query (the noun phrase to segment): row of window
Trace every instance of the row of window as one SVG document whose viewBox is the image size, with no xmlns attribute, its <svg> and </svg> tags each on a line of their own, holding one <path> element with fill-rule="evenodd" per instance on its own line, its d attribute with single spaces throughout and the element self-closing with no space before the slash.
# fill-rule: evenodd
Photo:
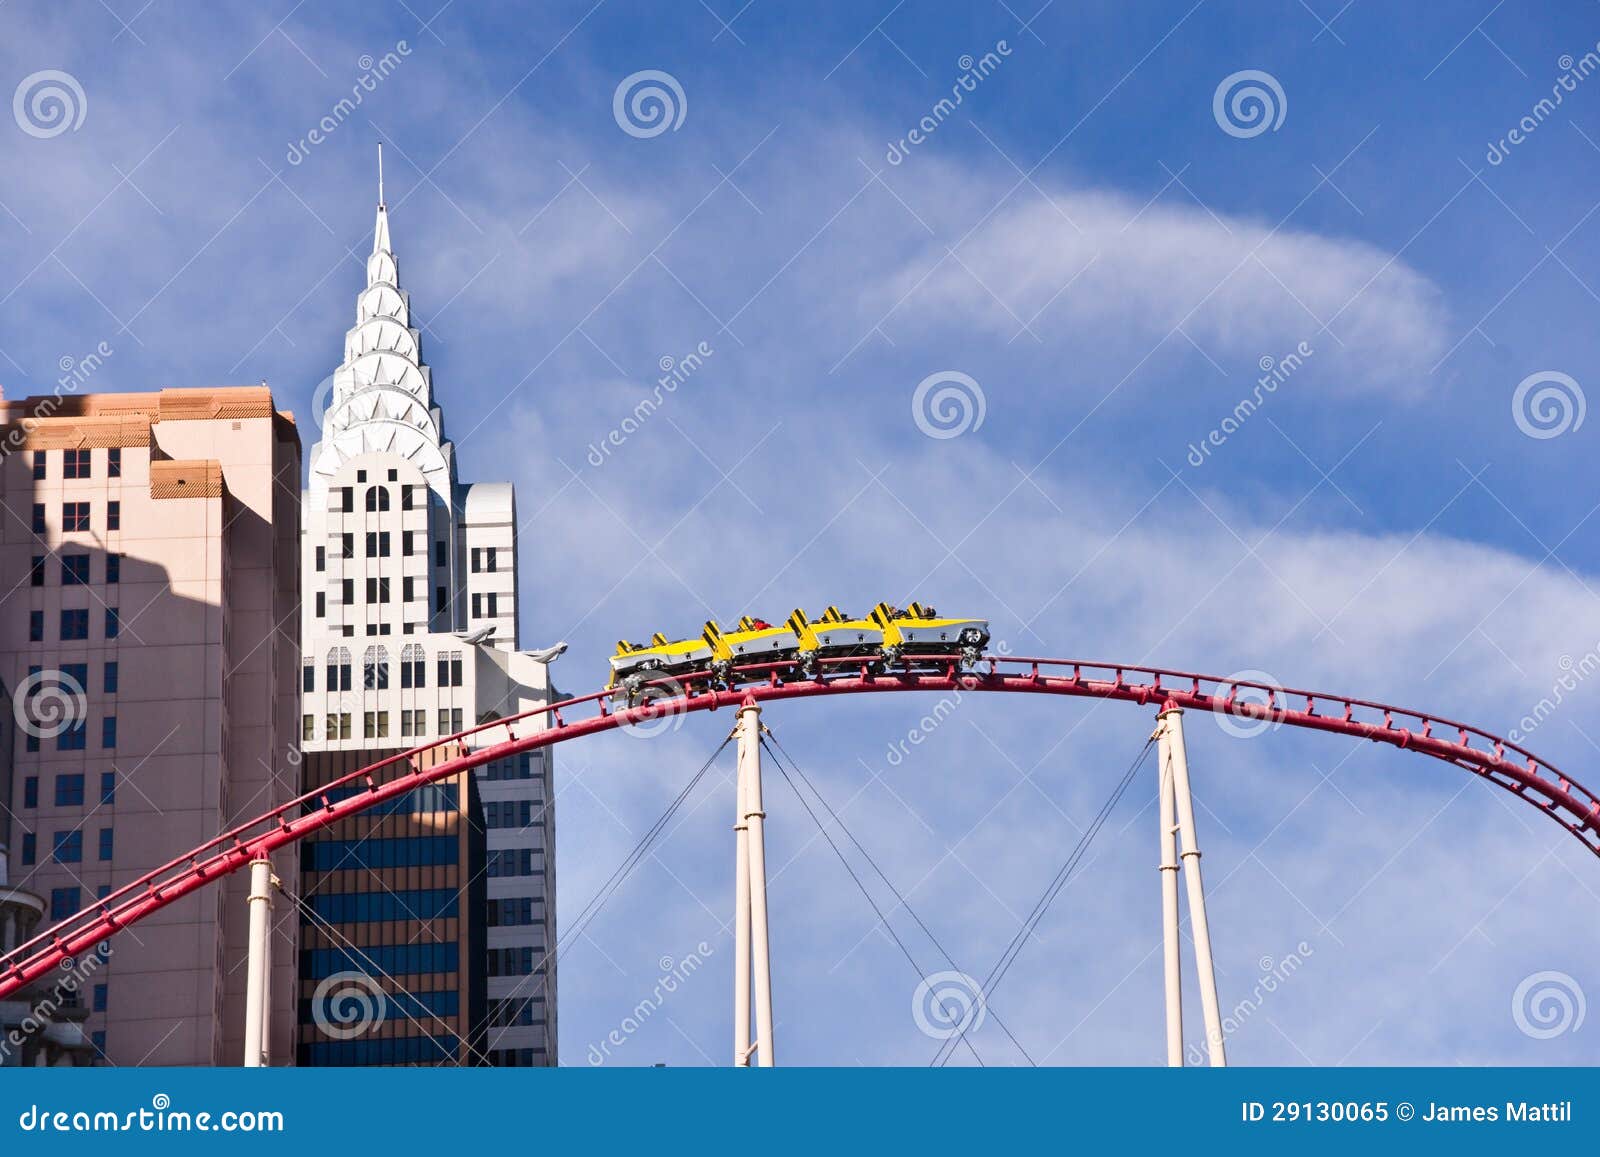
<svg viewBox="0 0 1600 1157">
<path fill-rule="evenodd" d="M 366 809 L 363 814 L 374 818 L 438 813 L 459 811 L 459 795 L 457 784 L 425 784 L 398 797 L 384 801 Z M 367 790 L 364 785 L 346 784 L 328 790 L 321 795 L 331 804 L 350 798 Z M 320 801 L 307 806 L 312 807 L 320 806 Z"/>
<path fill-rule="evenodd" d="M 390 657 L 386 647 L 379 645 L 366 648 L 362 659 L 363 688 L 367 690 L 386 690 L 390 685 Z M 352 684 L 351 652 L 345 646 L 329 649 L 326 659 L 324 689 L 331 692 L 350 691 Z M 426 686 L 427 663 L 421 644 L 408 644 L 402 649 L 399 670 L 399 684 L 402 689 L 420 689 Z M 440 687 L 459 687 L 463 685 L 462 653 L 458 651 L 440 652 L 436 659 L 436 685 Z M 316 691 L 316 672 L 314 663 L 308 661 L 302 668 L 302 690 L 308 693 Z"/>
<path fill-rule="evenodd" d="M 459 941 L 444 942 L 345 948 L 307 949 L 301 951 L 301 976 L 308 979 L 319 980 L 339 972 L 354 971 L 380 974 L 392 977 L 413 974 L 459 971 Z"/>
<path fill-rule="evenodd" d="M 391 558 L 392 533 L 388 531 L 370 531 L 365 533 L 365 558 Z M 413 557 L 424 552 L 419 547 L 427 536 L 424 530 L 402 530 L 401 535 L 401 557 Z M 339 532 L 336 537 L 339 558 L 351 561 L 355 558 L 355 536 L 353 532 Z M 448 565 L 448 548 L 445 540 L 435 540 L 434 564 L 442 570 Z M 326 570 L 328 551 L 326 546 L 319 545 L 315 548 L 314 559 L 315 570 L 320 574 Z"/>
<path fill-rule="evenodd" d="M 485 875 L 490 878 L 523 877 L 544 874 L 543 866 L 535 866 L 534 855 L 543 855 L 543 849 L 505 849 L 488 852 Z"/>
<path fill-rule="evenodd" d="M 456 1061 L 460 1042 L 452 1037 L 410 1036 L 394 1038 L 359 1037 L 347 1040 L 319 1040 L 299 1045 L 299 1064 L 319 1067 L 376 1066 L 411 1064 L 437 1064 Z"/>
<path fill-rule="evenodd" d="M 428 837 L 384 838 L 357 840 L 322 840 L 302 844 L 302 862 L 304 870 L 326 872 L 338 870 L 406 868 L 455 864 L 459 862 L 459 840 L 453 837 L 432 836 Z"/>
<path fill-rule="evenodd" d="M 351 712 L 325 714 L 322 740 L 345 740 L 353 738 Z M 362 739 L 384 739 L 390 736 L 390 712 L 385 710 L 363 712 Z M 420 738 L 426 735 L 426 713 L 424 709 L 404 709 L 398 712 L 401 738 Z M 438 735 L 447 736 L 458 734 L 464 727 L 463 708 L 455 707 L 437 709 Z M 308 713 L 302 716 L 302 741 L 316 741 L 316 715 Z"/>
<path fill-rule="evenodd" d="M 86 608 L 66 608 L 59 611 L 58 636 L 59 641 L 85 641 L 89 639 L 90 610 Z M 118 607 L 103 607 L 103 639 L 110 640 L 120 636 L 120 615 Z M 46 619 L 44 610 L 31 610 L 29 614 L 29 642 L 45 642 Z"/>
<path fill-rule="evenodd" d="M 52 922 L 58 922 L 74 916 L 82 907 L 82 889 L 76 886 L 52 888 L 51 899 Z M 96 898 L 102 900 L 111 894 L 110 885 L 99 885 L 96 889 Z M 96 951 L 104 958 L 108 953 L 106 947 L 103 943 Z"/>
<path fill-rule="evenodd" d="M 62 451 L 62 477 L 68 479 L 84 479 L 92 477 L 92 450 L 87 448 L 70 448 Z M 49 478 L 48 451 L 32 451 L 32 477 L 36 482 Z M 122 472 L 122 451 L 119 446 L 106 449 L 106 477 L 119 478 Z"/>
<path fill-rule="evenodd" d="M 516 755 L 491 761 L 477 769 L 480 778 L 492 781 L 532 779 L 536 773 L 535 765 L 538 755 L 532 752 L 523 752 Z"/>
<path fill-rule="evenodd" d="M 457 916 L 459 911 L 459 894 L 452 889 L 411 889 L 389 892 L 353 893 L 332 893 L 313 896 L 311 900 L 313 911 L 330 924 L 408 920 L 426 920 Z"/>
<path fill-rule="evenodd" d="M 82 751 L 87 749 L 87 723 L 83 720 L 77 720 L 55 735 L 55 751 Z M 118 739 L 118 723 L 116 715 L 104 715 L 100 721 L 100 746 L 102 750 L 115 750 Z M 31 754 L 41 751 L 41 737 L 30 728 L 25 737 L 25 750 Z"/>
<path fill-rule="evenodd" d="M 85 775 L 81 773 L 64 773 L 54 776 L 54 802 L 57 807 L 81 807 L 85 801 Z M 100 774 L 100 804 L 111 805 L 115 802 L 116 771 L 107 771 Z M 23 808 L 28 809 L 37 808 L 39 799 L 39 776 L 27 776 L 23 782 Z"/>
<path fill-rule="evenodd" d="M 534 897 L 508 897 L 489 900 L 487 926 L 496 927 L 520 926 L 544 923 L 542 910 L 536 917 L 534 910 Z"/>
<path fill-rule="evenodd" d="M 488 977 L 532 975 L 537 965 L 542 969 L 545 964 L 543 949 L 535 946 L 515 946 L 488 949 L 486 955 Z"/>
<path fill-rule="evenodd" d="M 83 863 L 83 833 L 81 829 L 53 833 L 51 858 L 53 862 L 60 864 Z M 98 829 L 98 861 L 109 862 L 114 859 L 114 837 L 112 827 Z M 22 832 L 21 864 L 32 865 L 37 862 L 37 834 L 32 832 Z"/>
<path fill-rule="evenodd" d="M 87 500 L 62 503 L 62 532 L 82 532 L 92 530 L 90 504 Z M 31 529 L 35 535 L 44 535 L 47 528 L 47 516 L 45 503 L 35 503 L 32 507 Z M 120 530 L 120 501 L 111 500 L 106 503 L 106 531 Z"/>
<path fill-rule="evenodd" d="M 60 581 L 63 586 L 88 585 L 90 581 L 90 556 L 86 554 L 60 554 Z M 31 558 L 30 585 L 36 587 L 44 587 L 47 570 L 47 555 L 36 555 Z M 104 583 L 115 584 L 120 583 L 120 565 L 123 557 L 118 554 L 107 554 L 105 558 Z"/>
<path fill-rule="evenodd" d="M 520 800 L 488 801 L 484 804 L 485 826 L 490 829 L 509 828 L 526 828 L 535 822 L 536 816 L 542 819 L 544 807 L 540 806 L 536 813 L 534 801 L 524 799 Z"/>
<path fill-rule="evenodd" d="M 537 1048 L 522 1048 L 492 1049 L 487 1054 L 488 1063 L 494 1067 L 543 1067 L 547 1061 L 547 1050 L 541 1046 Z"/>
<path fill-rule="evenodd" d="M 344 486 L 329 489 L 329 511 L 335 513 L 352 513 L 356 511 L 354 486 Z M 391 497 L 388 487 L 380 484 L 366 487 L 363 501 L 367 512 L 389 511 L 391 507 Z M 400 486 L 402 510 L 421 509 L 425 507 L 427 486 L 418 484 L 404 484 Z M 389 473 L 389 481 L 395 481 L 397 472 L 392 469 Z M 365 471 L 359 471 L 357 476 L 364 475 Z"/>
<path fill-rule="evenodd" d="M 529 1026 L 544 1022 L 544 997 L 539 995 L 490 999 L 487 1023 L 489 1027 Z"/>
<path fill-rule="evenodd" d="M 460 1012 L 459 994 L 454 988 L 414 994 L 404 990 L 385 994 L 382 1005 L 374 1011 L 379 1023 L 392 1020 L 398 1023 L 409 1020 L 421 1020 L 426 1017 L 454 1017 Z M 307 1024 L 314 1023 L 314 1016 L 327 1014 L 328 1008 L 315 1009 L 313 1000 L 305 999 L 300 1002 L 300 1023 Z"/>
</svg>

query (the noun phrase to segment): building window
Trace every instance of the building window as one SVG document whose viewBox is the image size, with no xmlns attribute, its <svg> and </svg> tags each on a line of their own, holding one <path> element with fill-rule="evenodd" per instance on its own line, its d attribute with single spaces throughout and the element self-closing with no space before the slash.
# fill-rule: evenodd
<svg viewBox="0 0 1600 1157">
<path fill-rule="evenodd" d="M 330 649 L 327 657 L 326 682 L 326 690 L 331 692 L 340 691 L 347 691 L 351 689 L 351 659 L 349 649 L 342 647 Z"/>
<path fill-rule="evenodd" d="M 364 738 L 386 738 L 388 734 L 388 711 L 369 711 L 364 713 Z"/>
<path fill-rule="evenodd" d="M 107 1008 L 107 996 L 108 988 L 107 984 L 101 983 L 93 986 L 92 1007 L 93 1012 L 104 1012 Z"/>
<path fill-rule="evenodd" d="M 63 504 L 63 532 L 86 531 L 90 529 L 89 502 L 71 502 Z"/>
<path fill-rule="evenodd" d="M 25 865 L 33 865 L 36 861 L 36 835 L 32 833 L 23 833 L 22 839 L 21 862 Z"/>
<path fill-rule="evenodd" d="M 78 912 L 81 907 L 81 890 L 77 887 L 53 888 L 51 896 L 51 919 L 56 922 L 67 919 Z"/>
<path fill-rule="evenodd" d="M 107 477 L 112 478 L 120 478 L 122 464 L 120 447 L 112 447 L 107 450 Z"/>
<path fill-rule="evenodd" d="M 445 652 L 438 655 L 437 685 L 441 687 L 458 687 L 462 685 L 462 658 L 460 652 Z"/>
<path fill-rule="evenodd" d="M 497 548 L 484 548 L 485 572 L 492 573 L 497 572 Z"/>
<path fill-rule="evenodd" d="M 45 451 L 33 451 L 32 456 L 32 476 L 34 480 L 44 480 L 47 476 L 47 456 Z"/>
<path fill-rule="evenodd" d="M 81 806 L 84 802 L 85 787 L 83 773 L 59 774 L 55 779 L 55 807 L 70 807 Z"/>
<path fill-rule="evenodd" d="M 44 638 L 44 613 L 41 609 L 29 612 L 29 642 L 42 642 Z"/>
<path fill-rule="evenodd" d="M 113 500 L 107 503 L 107 529 L 113 531 L 120 530 L 120 501 Z M 83 529 L 88 529 L 87 515 L 85 511 Z"/>
<path fill-rule="evenodd" d="M 445 736 L 457 734 L 463 729 L 462 714 L 462 708 L 440 708 L 438 712 L 439 734 Z"/>
<path fill-rule="evenodd" d="M 386 690 L 389 685 L 389 657 L 386 648 L 379 646 L 366 648 L 363 660 L 363 687 L 367 690 Z"/>
<path fill-rule="evenodd" d="M 117 744 L 117 716 L 109 715 L 102 718 L 102 749 L 114 749 Z"/>
<path fill-rule="evenodd" d="M 108 554 L 106 558 L 106 584 L 116 584 L 120 582 L 120 565 L 122 556 L 118 554 Z"/>
<path fill-rule="evenodd" d="M 426 734 L 426 713 L 423 709 L 401 710 L 401 737 L 415 737 L 419 738 Z"/>
<path fill-rule="evenodd" d="M 371 604 L 384 604 L 390 602 L 389 583 L 388 578 L 373 578 L 369 577 L 366 581 L 366 603 Z"/>
<path fill-rule="evenodd" d="M 80 863 L 82 859 L 82 833 L 80 829 L 67 832 L 56 832 L 53 841 L 52 859 L 57 863 Z"/>
<path fill-rule="evenodd" d="M 435 596 L 435 612 L 440 613 L 445 612 L 447 605 L 447 591 L 445 586 L 437 586 Z"/>
<path fill-rule="evenodd" d="M 45 578 L 45 556 L 33 556 L 30 569 L 30 585 L 36 587 L 43 587 Z"/>
<path fill-rule="evenodd" d="M 120 633 L 120 618 L 118 608 L 107 606 L 105 610 L 105 638 L 109 640 L 117 637 Z"/>
<path fill-rule="evenodd" d="M 346 578 L 341 580 L 341 601 L 343 605 L 348 606 L 354 604 L 354 582 L 353 578 Z"/>
<path fill-rule="evenodd" d="M 86 728 L 84 722 L 80 720 L 57 736 L 56 751 L 77 751 L 86 749 Z"/>
<path fill-rule="evenodd" d="M 24 789 L 23 808 L 36 808 L 38 804 L 38 790 L 39 782 L 37 776 L 29 776 L 24 781 Z"/>
<path fill-rule="evenodd" d="M 328 713 L 325 718 L 326 728 L 325 736 L 326 740 L 343 739 L 349 739 L 351 735 L 351 713 Z"/>
<path fill-rule="evenodd" d="M 367 490 L 365 503 L 367 512 L 380 512 L 390 510 L 390 497 L 387 487 L 381 486 L 373 486 Z"/>
<path fill-rule="evenodd" d="M 317 618 L 324 618 L 326 615 L 326 594 L 322 591 L 317 591 L 315 595 L 315 614 Z"/>
<path fill-rule="evenodd" d="M 367 532 L 366 537 L 366 551 L 367 557 L 378 557 L 385 558 L 390 556 L 391 537 L 389 531 Z"/>
<path fill-rule="evenodd" d="M 103 861 L 111 861 L 113 857 L 114 840 L 113 829 L 109 827 L 99 828 L 98 843 L 98 860 Z"/>
<path fill-rule="evenodd" d="M 45 508 L 43 504 L 35 503 L 32 508 L 32 520 L 31 524 L 33 533 L 43 535 L 46 531 L 46 523 Z"/>
<path fill-rule="evenodd" d="M 315 737 L 315 717 L 311 714 L 304 714 L 302 720 L 302 741 L 312 741 Z"/>
<path fill-rule="evenodd" d="M 435 543 L 435 554 L 434 565 L 438 568 L 442 569 L 448 566 L 447 544 L 445 540 L 437 540 Z"/>
<path fill-rule="evenodd" d="M 326 548 L 322 546 L 315 547 L 315 568 L 316 572 L 321 573 L 325 571 L 326 563 Z"/>
<path fill-rule="evenodd" d="M 472 548 L 470 552 L 470 569 L 472 573 L 479 573 L 481 569 L 481 548 Z"/>
<path fill-rule="evenodd" d="M 61 566 L 61 581 L 63 585 L 87 585 L 89 581 L 89 556 L 85 554 L 60 556 Z"/>
<path fill-rule="evenodd" d="M 87 449 L 66 449 L 64 453 L 64 462 L 63 477 L 67 479 L 76 479 L 87 478 L 91 477 L 91 451 Z"/>
<path fill-rule="evenodd" d="M 315 688 L 315 670 L 314 663 L 305 663 L 303 666 L 302 687 L 302 691 L 306 693 L 314 692 Z"/>
<path fill-rule="evenodd" d="M 422 645 L 413 643 L 405 646 L 401 653 L 401 688 L 406 689 L 422 689 L 425 685 L 425 653 Z"/>
<path fill-rule="evenodd" d="M 414 537 L 416 532 L 408 530 L 402 532 L 402 556 L 411 558 L 414 554 Z"/>
<path fill-rule="evenodd" d="M 115 797 L 116 773 L 112 771 L 102 772 L 100 779 L 100 804 L 105 805 L 114 805 Z"/>
<path fill-rule="evenodd" d="M 471 596 L 471 610 L 472 618 L 476 619 L 482 617 L 482 595 L 474 592 Z"/>
<path fill-rule="evenodd" d="M 60 639 L 64 641 L 83 640 L 88 639 L 88 611 L 85 607 L 75 609 L 65 609 L 60 612 Z"/>
<path fill-rule="evenodd" d="M 493 618 L 498 616 L 498 592 L 489 592 L 486 596 L 486 603 L 487 617 Z"/>
<path fill-rule="evenodd" d="M 354 537 L 353 533 L 346 532 L 341 534 L 341 558 L 346 559 L 354 559 Z"/>
</svg>

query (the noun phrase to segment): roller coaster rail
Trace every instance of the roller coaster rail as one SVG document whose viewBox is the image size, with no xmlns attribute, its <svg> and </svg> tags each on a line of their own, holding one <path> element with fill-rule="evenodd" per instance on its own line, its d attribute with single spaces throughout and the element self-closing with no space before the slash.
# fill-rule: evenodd
<svg viewBox="0 0 1600 1157">
<path fill-rule="evenodd" d="M 1515 742 L 1445 717 L 1352 697 L 1138 665 L 1084 660 L 987 655 L 967 670 L 956 656 L 926 656 L 892 668 L 860 658 L 821 658 L 816 675 L 807 677 L 794 660 L 736 666 L 727 686 L 715 685 L 711 669 L 647 682 L 663 697 L 617 707 L 614 690 L 605 690 L 481 724 L 356 770 L 215 837 L 54 925 L 0 959 L 0 999 L 6 998 L 106 939 L 206 885 L 319 830 L 417 788 L 495 760 L 613 729 L 696 711 L 827 695 L 917 691 L 1049 694 L 1198 710 L 1366 739 L 1427 755 L 1483 777 L 1540 810 L 1600 856 L 1600 797 Z M 499 730 L 506 737 L 425 768 L 418 756 Z M 521 735 L 519 725 L 542 724 Z"/>
</svg>

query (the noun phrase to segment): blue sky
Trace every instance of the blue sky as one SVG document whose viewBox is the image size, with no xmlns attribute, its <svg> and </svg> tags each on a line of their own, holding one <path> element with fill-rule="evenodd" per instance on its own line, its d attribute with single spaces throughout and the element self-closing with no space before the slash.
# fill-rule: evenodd
<svg viewBox="0 0 1600 1157">
<path fill-rule="evenodd" d="M 615 639 L 750 614 L 915 598 L 988 617 L 1013 650 L 1240 672 L 1416 705 L 1506 732 L 1600 641 L 1590 423 L 1532 438 L 1512 411 L 1519 382 L 1552 372 L 1593 388 L 1600 280 L 1600 76 L 1574 80 L 1557 108 L 1534 110 L 1600 41 L 1595 4 L 1242 4 L 834 3 L 332 4 L 10 3 L 0 10 L 0 73 L 11 87 L 42 68 L 70 72 L 87 102 L 80 126 L 52 137 L 0 131 L 0 378 L 11 396 L 50 389 L 62 359 L 113 347 L 92 388 L 130 390 L 267 381 L 314 441 L 313 391 L 337 364 L 371 235 L 375 143 L 384 140 L 394 241 L 464 478 L 515 481 L 520 509 L 524 646 L 571 640 L 555 672 L 564 689 L 590 690 Z M 1237 1063 L 1579 1063 L 1594 1059 L 1582 1030 L 1540 1040 L 1517 1030 L 1512 995 L 1529 975 L 1554 970 L 1597 992 L 1594 857 L 1526 807 L 1439 764 L 1285 732 L 1238 741 L 1203 717 L 1189 724 L 1224 1005 L 1248 996 L 1263 965 L 1309 944 L 1306 966 L 1241 1023 L 1231 1046 Z M 1152 725 L 1138 708 L 966 701 L 909 760 L 888 761 L 919 707 L 902 699 L 771 711 L 769 721 L 968 973 L 983 975 Z M 727 767 L 562 962 L 562 1050 L 576 1064 L 652 990 L 662 963 L 709 944 L 713 963 L 613 1052 L 609 1063 L 723 1064 L 729 1030 Z M 991 1003 L 1036 1060 L 1152 1064 L 1161 1056 L 1153 772 L 1130 795 Z M 808 1063 L 924 1063 L 936 1048 L 910 1015 L 917 978 L 778 778 L 768 784 L 775 964 L 783 1060 Z M 700 718 L 649 742 L 619 735 L 559 753 L 560 905 L 575 914 L 720 738 L 726 720 Z M 948 371 L 968 375 L 984 399 L 983 423 L 949 439 L 925 436 L 911 406 L 919 382 Z M 1595 690 L 1580 684 L 1529 743 L 1557 765 L 1593 782 Z M 612 111 L 618 84 L 643 69 L 670 73 L 683 93 L 682 124 L 653 136 L 626 132 Z M 1282 92 L 1276 128 L 1224 130 L 1212 99 L 1227 76 L 1267 72 Z M 589 457 L 675 359 L 706 343 L 705 364 L 598 466 Z M 1275 363 L 1305 344 L 1303 363 L 1196 466 L 1188 459 Z M 999 61 L 947 118 L 934 111 L 975 56 Z M 332 110 L 386 53 L 398 61 L 348 118 Z M 974 1039 L 989 1064 L 1023 1060 L 991 1022 Z M 943 965 L 902 911 L 892 919 L 928 972 Z M 937 126 L 891 164 L 889 150 L 927 115 Z M 297 146 L 328 115 L 340 121 L 319 145 Z M 1536 127 L 1488 159 L 1526 116 Z"/>
</svg>

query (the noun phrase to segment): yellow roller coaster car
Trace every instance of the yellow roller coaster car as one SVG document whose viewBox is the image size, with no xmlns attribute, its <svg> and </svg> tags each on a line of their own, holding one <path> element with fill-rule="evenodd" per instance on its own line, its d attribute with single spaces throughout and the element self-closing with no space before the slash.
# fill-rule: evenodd
<svg viewBox="0 0 1600 1157">
<path fill-rule="evenodd" d="M 904 658 L 920 655 L 947 655 L 958 652 L 967 666 L 976 663 L 990 638 L 988 621 L 982 619 L 940 617 L 933 608 L 914 603 L 902 610 L 880 602 L 868 617 L 883 630 L 882 652 L 885 660 L 892 663 Z"/>
</svg>

